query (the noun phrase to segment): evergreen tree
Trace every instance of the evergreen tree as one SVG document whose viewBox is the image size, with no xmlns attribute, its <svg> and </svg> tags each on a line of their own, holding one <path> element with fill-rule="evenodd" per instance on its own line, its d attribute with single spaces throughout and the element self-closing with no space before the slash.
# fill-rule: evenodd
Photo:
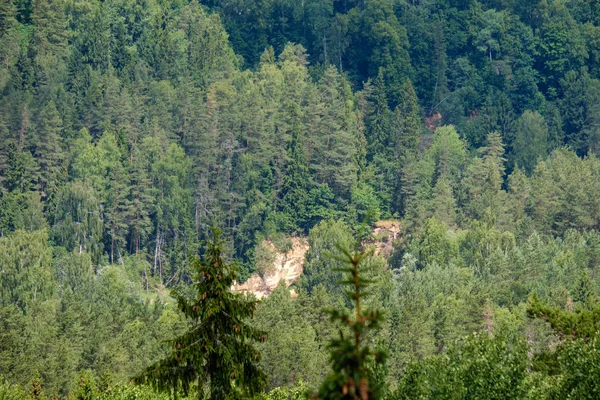
<svg viewBox="0 0 600 400">
<path fill-rule="evenodd" d="M 329 347 L 331 354 L 330 359 L 333 371 L 326 378 L 320 387 L 318 397 L 324 399 L 351 399 L 362 400 L 382 398 L 381 384 L 376 377 L 376 370 L 384 365 L 386 356 L 384 352 L 375 350 L 367 343 L 372 332 L 380 328 L 383 318 L 381 310 L 365 308 L 363 300 L 368 294 L 366 289 L 371 281 L 364 277 L 364 264 L 367 254 L 358 252 L 352 253 L 341 249 L 343 256 L 338 259 L 348 265 L 340 270 L 346 275 L 340 284 L 350 285 L 351 289 L 346 292 L 346 296 L 354 306 L 354 317 L 346 310 L 331 310 L 331 322 L 338 322 L 341 326 L 338 338 L 331 340 Z"/>
<path fill-rule="evenodd" d="M 351 25 L 353 39 L 352 48 L 356 45 L 354 50 L 357 54 L 357 62 L 367 64 L 369 75 L 373 77 L 382 69 L 388 98 L 393 108 L 399 103 L 403 84 L 407 77 L 411 75 L 410 55 L 407 50 L 409 46 L 406 29 L 400 24 L 395 14 L 391 3 L 380 0 L 370 0 L 364 2 L 363 9 L 359 23 Z"/>
<path fill-rule="evenodd" d="M 65 55 L 68 35 L 67 24 L 67 20 L 65 10 L 65 3 L 61 0 L 32 0 L 33 10 L 33 20 L 35 28 L 33 37 L 34 39 L 35 50 L 43 63 L 49 61 L 56 64 L 56 59 Z"/>
<path fill-rule="evenodd" d="M 64 173 L 64 155 L 61 144 L 61 137 L 63 133 L 62 121 L 59 115 L 54 102 L 50 100 L 42 110 L 39 120 L 38 129 L 39 134 L 35 143 L 35 153 L 39 167 L 39 189 L 43 197 L 47 198 L 56 193 L 59 182 L 62 180 Z"/>
<path fill-rule="evenodd" d="M 563 119 L 565 135 L 565 142 L 581 156 L 597 149 L 598 138 L 600 137 L 600 109 L 598 105 L 600 98 L 600 81 L 596 79 L 592 79 L 585 69 L 578 73 L 570 70 L 560 82 L 563 95 L 559 103 L 561 108 Z"/>
<path fill-rule="evenodd" d="M 15 23 L 16 9 L 14 6 L 12 1 L 8 1 L 0 3 L 0 39 L 3 39 L 7 32 L 13 27 Z"/>
<path fill-rule="evenodd" d="M 375 81 L 374 85 L 368 87 L 367 94 L 368 108 L 365 117 L 367 148 L 367 160 L 372 160 L 376 154 L 387 155 L 393 147 L 389 140 L 390 130 L 390 121 L 391 117 L 385 90 L 385 84 L 382 70 L 380 70 Z"/>
<path fill-rule="evenodd" d="M 437 181 L 434 190 L 435 192 L 435 196 L 432 203 L 433 216 L 438 220 L 443 222 L 449 226 L 454 226 L 456 221 L 456 201 L 453 194 L 452 189 L 448 180 L 445 176 L 441 176 Z"/>
<path fill-rule="evenodd" d="M 295 138 L 290 146 L 288 158 L 284 173 L 282 189 L 280 192 L 281 201 L 279 203 L 280 210 L 291 220 L 291 230 L 300 229 L 304 232 L 308 232 L 312 227 L 309 222 L 307 206 L 308 206 L 309 186 L 309 181 L 310 177 L 304 154 L 304 147 L 299 143 L 299 138 Z"/>
<path fill-rule="evenodd" d="M 540 113 L 527 111 L 519 118 L 516 125 L 517 133 L 513 144 L 514 162 L 519 168 L 523 168 L 529 175 L 532 173 L 539 159 L 543 159 L 547 156 L 547 152 L 549 147 L 548 134 L 548 127 Z"/>
<path fill-rule="evenodd" d="M 399 104 L 395 108 L 392 118 L 391 127 L 390 140 L 388 152 L 391 165 L 390 174 L 393 178 L 385 180 L 391 197 L 390 212 L 395 212 L 402 213 L 406 203 L 406 199 L 402 192 L 412 189 L 402 187 L 408 182 L 402 182 L 403 171 L 407 172 L 410 167 L 411 161 L 417 157 L 417 149 L 421 135 L 423 125 L 418 102 L 414 88 L 410 80 L 404 83 Z"/>
<path fill-rule="evenodd" d="M 505 193 L 502 189 L 505 168 L 504 147 L 500 134 L 494 132 L 487 135 L 487 144 L 479 149 L 482 156 L 473 160 L 466 172 L 466 177 L 462 183 L 464 188 L 465 198 L 464 200 L 466 215 L 476 220 L 487 220 L 487 222 L 494 224 L 503 216 Z"/>
<path fill-rule="evenodd" d="M 27 151 L 20 151 L 15 142 L 8 145 L 8 155 L 7 168 L 4 182 L 3 183 L 5 188 L 9 191 L 18 191 L 24 193 L 34 188 L 36 183 L 37 167 L 34 157 Z"/>
<path fill-rule="evenodd" d="M 132 143 L 129 176 L 130 180 L 127 192 L 129 193 L 127 222 L 129 226 L 130 240 L 129 239 L 130 252 L 137 254 L 144 248 L 145 241 L 149 234 L 152 226 L 150 216 L 153 204 L 153 191 L 152 184 L 147 172 L 147 160 L 138 143 Z M 116 224 L 114 229 L 118 229 Z M 117 208 L 119 206 L 117 201 Z"/>
<path fill-rule="evenodd" d="M 538 296 L 535 294 L 529 298 L 527 312 L 530 317 L 539 318 L 548 322 L 553 329 L 562 337 L 573 339 L 583 339 L 588 340 L 596 337 L 600 331 L 600 308 L 597 304 L 590 307 L 583 307 L 584 303 L 578 302 L 579 307 L 574 310 L 563 310 L 549 305 L 539 300 Z"/>
<path fill-rule="evenodd" d="M 318 85 L 319 93 L 318 100 L 320 109 L 317 115 L 318 119 L 311 122 L 318 124 L 307 127 L 311 133 L 308 144 L 314 147 L 308 153 L 310 164 L 314 172 L 316 180 L 321 183 L 327 183 L 336 194 L 346 197 L 349 193 L 350 187 L 356 182 L 358 166 L 357 153 L 358 135 L 359 131 L 356 116 L 350 107 L 349 88 L 347 84 L 334 67 L 330 65 L 325 72 Z"/>
<path fill-rule="evenodd" d="M 400 101 L 394 112 L 392 127 L 391 140 L 391 144 L 395 149 L 395 154 L 400 157 L 405 156 L 409 153 L 416 152 L 420 137 L 423 125 L 417 97 L 413 86 L 410 80 L 403 84 Z"/>
<path fill-rule="evenodd" d="M 166 358 L 149 367 L 134 380 L 139 383 L 148 383 L 158 390 L 176 394 L 180 389 L 187 394 L 191 388 L 196 388 L 199 400 L 205 397 L 205 391 L 211 399 L 224 399 L 245 394 L 254 394 L 264 388 L 267 376 L 256 366 L 261 357 L 251 341 L 266 340 L 266 335 L 249 324 L 247 320 L 252 317 L 256 308 L 256 301 L 244 299 L 242 295 L 230 292 L 230 287 L 237 278 L 237 273 L 234 266 L 226 264 L 222 255 L 222 242 L 218 231 L 213 229 L 213 236 L 207 247 L 203 262 L 195 258 L 192 263 L 195 273 L 195 296 L 193 300 L 189 300 L 180 293 L 174 293 L 180 311 L 188 318 L 190 325 L 187 332 L 171 340 L 172 346 L 171 354 Z"/>
<path fill-rule="evenodd" d="M 54 222 L 52 231 L 54 240 L 57 245 L 63 246 L 69 251 L 87 252 L 92 255 L 94 263 L 97 265 L 104 252 L 102 242 L 104 230 L 102 217 L 100 213 L 100 201 L 98 193 L 92 188 L 80 181 L 74 181 L 64 186 L 58 193 L 56 197 L 56 208 L 54 214 Z"/>
</svg>

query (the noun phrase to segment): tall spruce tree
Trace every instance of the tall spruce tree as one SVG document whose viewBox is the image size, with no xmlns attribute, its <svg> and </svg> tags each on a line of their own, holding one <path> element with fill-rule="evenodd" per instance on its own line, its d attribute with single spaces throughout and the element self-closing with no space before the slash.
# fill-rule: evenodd
<svg viewBox="0 0 600 400">
<path fill-rule="evenodd" d="M 395 147 L 395 153 L 399 156 L 403 157 L 410 153 L 416 152 L 421 132 L 423 125 L 416 93 L 410 79 L 403 84 L 401 92 L 401 97 L 400 102 L 395 109 L 393 117 L 392 126 L 391 142 Z"/>
<path fill-rule="evenodd" d="M 332 400 L 336 399 L 353 400 L 373 400 L 382 398 L 380 383 L 377 379 L 375 370 L 384 365 L 386 354 L 382 351 L 374 350 L 368 343 L 369 335 L 375 330 L 379 329 L 383 319 L 382 311 L 375 309 L 364 309 L 362 301 L 369 293 L 365 290 L 372 281 L 364 278 L 364 270 L 365 260 L 369 254 L 359 252 L 351 253 L 347 250 L 340 248 L 343 255 L 337 259 L 348 265 L 339 270 L 347 275 L 340 283 L 352 287 L 346 292 L 346 296 L 354 305 L 354 318 L 346 309 L 330 311 L 331 321 L 341 324 L 338 338 L 332 339 L 329 345 L 331 362 L 333 370 L 321 385 L 318 395 L 321 399 Z"/>
<path fill-rule="evenodd" d="M 170 341 L 172 345 L 171 355 L 145 369 L 143 373 L 133 379 L 139 384 L 146 383 L 160 391 L 176 393 L 180 391 L 187 393 L 197 385 L 198 398 L 203 399 L 207 393 L 210 399 L 218 400 L 230 398 L 237 398 L 257 393 L 265 387 L 267 377 L 257 366 L 260 356 L 259 351 L 253 346 L 253 341 L 266 340 L 266 334 L 248 324 L 248 320 L 253 317 L 257 301 L 245 299 L 242 294 L 230 292 L 230 287 L 238 276 L 235 266 L 224 261 L 222 253 L 222 242 L 218 231 L 214 228 L 212 239 L 208 244 L 203 261 L 196 259 L 191 262 L 196 273 L 195 284 L 196 296 L 191 301 L 180 293 L 174 292 L 179 310 L 189 319 L 189 329 L 183 334 Z"/>
<path fill-rule="evenodd" d="M 549 144 L 548 141 L 548 126 L 545 121 L 543 116 L 537 112 L 525 111 L 517 122 L 517 131 L 513 146 L 514 162 L 518 168 L 523 168 L 528 175 L 532 174 L 539 159 L 545 159 L 548 153 Z"/>
<path fill-rule="evenodd" d="M 281 198 L 279 205 L 280 210 L 287 215 L 289 222 L 288 229 L 292 230 L 299 229 L 306 232 L 312 226 L 307 226 L 307 211 L 309 186 L 309 173 L 305 158 L 304 149 L 302 145 L 298 143 L 297 135 L 290 145 L 288 151 L 288 160 L 285 167 L 285 171 L 283 179 L 282 189 L 279 194 Z"/>
<path fill-rule="evenodd" d="M 385 82 L 381 68 L 373 85 L 369 87 L 367 92 L 368 102 L 365 119 L 366 118 L 367 158 L 370 162 L 377 154 L 386 155 L 393 150 L 389 142 L 390 131 L 391 113 L 389 109 L 385 89 Z"/>
<path fill-rule="evenodd" d="M 53 101 L 50 101 L 41 111 L 39 126 L 39 134 L 35 149 L 35 155 L 38 161 L 39 169 L 39 188 L 43 197 L 48 197 L 56 192 L 59 181 L 63 174 L 64 153 L 61 144 L 61 137 L 63 129 L 61 118 Z"/>
<path fill-rule="evenodd" d="M 348 84 L 334 67 L 328 67 L 318 85 L 320 111 L 308 127 L 311 134 L 308 141 L 314 145 L 312 152 L 308 154 L 311 167 L 317 181 L 328 184 L 335 193 L 343 196 L 347 196 L 352 185 L 356 182 L 358 169 L 357 160 L 358 128 L 355 114 L 350 107 L 351 102 Z"/>
<path fill-rule="evenodd" d="M 37 55 L 43 58 L 63 56 L 66 51 L 68 35 L 67 24 L 68 26 L 65 10 L 65 2 L 58 0 L 45 1 L 37 0 L 32 2 L 33 14 L 33 20 L 35 28 L 33 35 L 33 39 Z"/>
<path fill-rule="evenodd" d="M 388 157 L 392 166 L 390 173 L 395 176 L 395 181 L 391 184 L 389 189 L 391 197 L 390 211 L 400 213 L 403 209 L 403 197 L 401 193 L 409 189 L 402 187 L 401 177 L 402 171 L 417 155 L 417 149 L 423 125 L 420 113 L 418 101 L 413 85 L 410 81 L 406 81 L 403 86 L 401 93 L 401 101 L 396 107 L 391 118 L 390 148 Z"/>
<path fill-rule="evenodd" d="M 17 144 L 13 142 L 8 145 L 8 153 L 7 168 L 5 174 L 3 183 L 5 188 L 9 191 L 13 191 L 28 192 L 35 184 L 35 179 L 37 168 L 36 161 L 29 151 L 21 151 L 18 149 Z"/>
<path fill-rule="evenodd" d="M 130 195 L 127 220 L 130 230 L 130 252 L 137 254 L 143 247 L 152 227 L 152 223 L 150 219 L 153 203 L 153 192 L 152 183 L 147 172 L 147 160 L 137 143 L 133 143 L 131 151 L 131 159 L 129 175 L 130 179 L 128 191 Z"/>
</svg>

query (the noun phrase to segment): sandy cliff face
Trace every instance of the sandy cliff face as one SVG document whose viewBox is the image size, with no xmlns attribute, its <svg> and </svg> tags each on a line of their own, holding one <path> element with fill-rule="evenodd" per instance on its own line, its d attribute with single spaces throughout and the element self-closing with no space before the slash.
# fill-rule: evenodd
<svg viewBox="0 0 600 400">
<path fill-rule="evenodd" d="M 375 254 L 387 259 L 391 256 L 393 249 L 393 244 L 395 240 L 399 238 L 400 230 L 400 224 L 396 221 L 380 221 L 375 223 L 372 234 L 374 240 L 368 244 L 375 246 Z"/>
<path fill-rule="evenodd" d="M 301 276 L 306 253 L 309 248 L 306 238 L 291 238 L 292 245 L 290 250 L 284 254 L 276 251 L 272 243 L 268 242 L 263 243 L 263 246 L 272 249 L 275 253 L 274 268 L 270 268 L 263 276 L 256 274 L 252 275 L 246 282 L 233 285 L 232 290 L 238 292 L 252 293 L 259 299 L 269 295 L 277 286 L 282 279 L 288 287 L 294 283 Z"/>
<path fill-rule="evenodd" d="M 267 296 L 278 286 L 279 282 L 283 280 L 288 287 L 297 281 L 302 273 L 306 254 L 309 249 L 307 238 L 301 238 L 295 237 L 289 239 L 291 242 L 291 247 L 289 251 L 285 252 L 278 252 L 272 242 L 268 241 L 263 242 L 261 246 L 266 249 L 274 255 L 273 262 L 273 266 L 269 268 L 261 275 L 257 274 L 252 275 L 246 282 L 233 285 L 231 289 L 236 292 L 252 293 L 259 299 Z M 393 242 L 397 239 L 400 232 L 400 226 L 398 222 L 394 221 L 379 221 L 374 225 L 373 232 L 373 240 L 366 245 L 375 247 L 375 254 L 387 258 L 391 255 L 393 248 Z"/>
</svg>

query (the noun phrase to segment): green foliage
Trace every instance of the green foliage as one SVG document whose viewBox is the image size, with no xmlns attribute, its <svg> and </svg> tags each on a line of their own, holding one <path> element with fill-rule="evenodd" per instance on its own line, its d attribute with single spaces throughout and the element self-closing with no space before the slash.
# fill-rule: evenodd
<svg viewBox="0 0 600 400">
<path fill-rule="evenodd" d="M 224 232 L 223 258 L 242 263 L 244 279 L 261 269 L 262 239 L 308 234 L 311 247 L 293 295 L 280 288 L 258 306 L 256 326 L 268 332 L 272 340 L 256 345 L 265 356 L 259 363 L 271 376 L 270 390 L 284 384 L 294 389 L 273 390 L 265 396 L 300 396 L 299 378 L 314 390 L 323 379 L 326 344 L 335 333 L 320 311 L 322 306 L 350 305 L 339 285 L 341 261 L 324 257 L 338 241 L 350 248 L 356 236 L 369 246 L 373 224 L 380 218 L 399 220 L 400 230 L 381 236 L 375 245 L 381 255 L 395 254 L 386 261 L 376 257 L 365 260 L 378 280 L 368 305 L 389 311 L 390 317 L 370 340 L 389 349 L 389 364 L 373 373 L 392 390 L 415 358 L 443 357 L 454 341 L 474 331 L 507 329 L 508 345 L 525 336 L 531 347 L 533 367 L 527 375 L 531 398 L 595 398 L 594 313 L 598 286 L 600 199 L 598 152 L 600 148 L 600 9 L 595 1 L 415 1 L 353 0 L 123 1 L 12 0 L 0 3 L 0 373 L 8 383 L 1 388 L 12 396 L 17 383 L 26 394 L 60 398 L 88 394 L 103 398 L 157 398 L 151 388 L 126 385 L 122 382 L 168 354 L 161 341 L 183 334 L 185 323 L 167 293 L 171 288 L 193 296 L 194 266 L 188 256 L 198 253 L 214 224 Z M 539 294 L 539 315 L 554 321 L 556 331 L 539 319 L 526 319 L 526 299 L 534 292 Z M 554 351 L 546 351 L 571 334 L 585 337 L 584 342 L 568 341 Z M 107 370 L 114 374 L 115 385 L 100 383 Z M 78 389 L 81 371 L 86 371 L 85 385 Z M 470 355 L 455 365 L 471 365 Z"/>
<path fill-rule="evenodd" d="M 304 400 L 309 398 L 309 393 L 308 389 L 302 380 L 295 385 L 291 387 L 279 387 L 267 393 L 255 397 L 255 400 Z"/>
<path fill-rule="evenodd" d="M 527 368 L 526 346 L 523 340 L 516 343 L 508 344 L 505 337 L 491 337 L 485 333 L 472 335 L 463 342 L 455 345 L 445 354 L 433 357 L 413 364 L 408 367 L 406 373 L 393 397 L 399 399 L 427 398 L 434 399 L 466 399 L 477 398 L 504 399 L 508 398 L 517 399 L 526 398 L 527 385 L 525 380 Z"/>
<path fill-rule="evenodd" d="M 311 230 L 308 239 L 310 248 L 306 256 L 306 260 L 304 267 L 303 276 L 299 286 L 304 289 L 309 293 L 313 292 L 317 286 L 323 285 L 328 293 L 335 293 L 337 297 L 341 297 L 343 292 L 338 283 L 342 277 L 341 273 L 338 269 L 343 267 L 343 262 L 331 257 L 327 257 L 328 252 L 335 251 L 336 245 L 349 247 L 355 242 L 349 231 L 348 226 L 341 221 L 324 221 Z"/>
<path fill-rule="evenodd" d="M 550 306 L 540 301 L 536 294 L 530 297 L 527 310 L 529 317 L 538 318 L 548 322 L 551 327 L 563 340 L 554 350 L 545 349 L 538 355 L 535 366 L 538 370 L 548 372 L 553 378 L 547 387 L 543 387 L 542 393 L 547 399 L 570 398 L 594 398 L 599 389 L 597 382 L 599 361 L 598 356 L 598 307 L 596 303 L 597 295 L 590 292 L 590 281 L 588 276 L 584 275 L 581 280 L 577 302 L 569 304 L 570 309 L 566 310 Z"/>
<path fill-rule="evenodd" d="M 572 399 L 570 398 L 591 399 L 596 397 L 599 390 L 598 381 L 600 360 L 598 356 L 598 342 L 596 337 L 587 342 L 580 339 L 574 341 L 570 341 L 563 345 L 558 352 L 558 364 L 562 373 L 548 390 L 547 395 L 547 399 Z"/>
<path fill-rule="evenodd" d="M 24 398 L 25 394 L 21 389 L 21 388 L 15 385 L 12 385 L 7 382 L 3 382 L 0 386 L 0 399 L 5 400 L 20 400 Z"/>
<path fill-rule="evenodd" d="M 54 283 L 50 269 L 52 251 L 47 242 L 47 232 L 43 230 L 34 232 L 17 231 L 11 235 L 0 238 L 0 265 L 2 265 L 2 278 L 0 286 L 0 304 L 4 306 L 15 305 L 21 308 L 24 312 L 35 304 L 40 303 L 51 296 L 54 289 Z"/>
<path fill-rule="evenodd" d="M 538 160 L 545 159 L 549 145 L 548 140 L 548 127 L 543 117 L 538 113 L 534 113 L 526 111 L 520 118 L 517 124 L 517 134 L 513 146 L 515 150 L 515 164 L 524 169 L 528 174 L 532 173 Z"/>
<path fill-rule="evenodd" d="M 244 299 L 241 294 L 233 294 L 228 290 L 237 277 L 234 267 L 225 263 L 222 257 L 222 245 L 219 232 L 215 230 L 207 248 L 204 261 L 196 260 L 192 264 L 195 271 L 195 299 L 189 300 L 180 294 L 175 293 L 179 310 L 189 319 L 189 327 L 187 332 L 171 340 L 172 350 L 168 357 L 145 369 L 143 373 L 134 379 L 139 383 L 148 383 L 158 390 L 169 393 L 176 393 L 181 390 L 187 394 L 194 385 L 198 385 L 199 399 L 205 390 L 212 399 L 222 399 L 247 393 L 254 394 L 265 386 L 266 377 L 257 365 L 260 357 L 252 342 L 266 339 L 266 334 L 244 322 L 253 315 L 256 308 L 256 301 Z"/>
<path fill-rule="evenodd" d="M 293 398 L 308 390 L 307 383 L 313 387 L 323 379 L 324 372 L 327 368 L 327 360 L 324 348 L 326 337 L 320 337 L 320 332 L 316 329 L 315 322 L 309 315 L 314 312 L 318 313 L 319 309 L 311 309 L 314 304 L 304 305 L 300 300 L 293 301 L 287 288 L 280 284 L 268 298 L 262 301 L 257 307 L 254 320 L 257 327 L 267 332 L 269 336 L 267 342 L 261 343 L 257 346 L 262 354 L 260 366 L 269 377 L 269 388 L 274 390 L 269 392 L 269 396 L 282 396 L 286 393 Z M 306 382 L 297 387 L 293 386 L 297 382 Z M 288 390 L 282 389 L 287 386 L 293 387 Z"/>
<path fill-rule="evenodd" d="M 598 326 L 600 308 L 594 306 L 590 309 L 582 308 L 578 307 L 575 311 L 566 311 L 554 308 L 541 302 L 535 294 L 529 299 L 528 310 L 528 314 L 532 317 L 540 318 L 548 322 L 553 329 L 562 336 L 573 338 L 588 339 L 593 339 L 599 331 Z"/>
<path fill-rule="evenodd" d="M 331 363 L 333 371 L 325 378 L 319 390 L 318 397 L 325 399 L 377 399 L 382 397 L 380 383 L 373 372 L 385 364 L 386 352 L 379 350 L 374 350 L 368 342 L 370 334 L 380 328 L 383 318 L 381 310 L 365 307 L 364 299 L 368 294 L 366 289 L 371 281 L 364 277 L 364 261 L 369 254 L 358 252 L 352 253 L 338 246 L 342 254 L 337 260 L 348 265 L 338 269 L 345 275 L 340 284 L 349 285 L 350 289 L 346 291 L 346 297 L 355 306 L 352 313 L 344 309 L 334 309 L 330 311 L 331 321 L 340 323 L 339 338 L 332 339 L 329 345 Z"/>
</svg>

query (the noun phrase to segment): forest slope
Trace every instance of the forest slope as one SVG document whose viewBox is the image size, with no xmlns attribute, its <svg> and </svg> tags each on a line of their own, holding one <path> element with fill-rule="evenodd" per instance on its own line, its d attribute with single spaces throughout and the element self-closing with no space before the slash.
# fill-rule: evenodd
<svg viewBox="0 0 600 400">
<path fill-rule="evenodd" d="M 542 303 L 568 311 L 592 310 L 600 291 L 600 160 L 600 9 L 597 2 L 585 0 L 432 0 L 422 1 L 346 0 L 266 1 L 108 0 L 12 0 L 0 2 L 0 374 L 10 387 L 43 388 L 48 395 L 65 398 L 79 390 L 81 382 L 113 382 L 118 386 L 169 352 L 161 343 L 181 332 L 187 324 L 166 292 L 174 288 L 187 295 L 193 290 L 190 255 L 203 254 L 213 225 L 223 230 L 226 260 L 240 263 L 242 279 L 264 272 L 264 243 L 277 243 L 281 237 L 306 237 L 308 244 L 291 244 L 306 251 L 302 277 L 295 282 L 296 300 L 283 288 L 276 288 L 259 304 L 254 321 L 271 339 L 259 345 L 263 355 L 261 365 L 270 377 L 269 389 L 299 382 L 316 389 L 327 369 L 327 343 L 336 333 L 321 308 L 350 306 L 338 282 L 336 243 L 349 248 L 367 239 L 379 220 L 399 220 L 401 241 L 366 262 L 375 281 L 369 303 L 386 311 L 386 321 L 372 339 L 390 354 L 384 379 L 391 396 L 437 368 L 435 363 L 416 366 L 413 360 L 439 359 L 474 332 L 505 338 L 504 342 L 466 341 L 469 351 L 493 348 L 505 356 L 525 338 L 528 357 L 517 362 L 524 378 L 517 397 L 554 398 L 571 390 L 571 371 L 590 370 L 590 386 L 599 381 L 591 368 L 572 362 L 571 354 L 593 355 L 591 339 L 559 353 L 560 332 L 527 315 L 528 300 L 534 293 Z"/>
</svg>

